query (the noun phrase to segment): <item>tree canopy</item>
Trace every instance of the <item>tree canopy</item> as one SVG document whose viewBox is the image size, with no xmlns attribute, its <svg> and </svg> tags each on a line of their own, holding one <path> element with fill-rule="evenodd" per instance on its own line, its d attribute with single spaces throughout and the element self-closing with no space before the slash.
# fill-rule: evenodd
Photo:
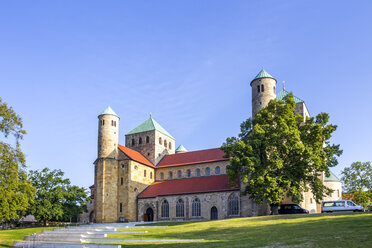
<svg viewBox="0 0 372 248">
<path fill-rule="evenodd" d="M 343 154 L 338 145 L 330 144 L 331 134 L 336 130 L 337 126 L 328 123 L 329 117 L 328 113 L 319 113 L 316 118 L 310 117 L 304 121 L 302 116 L 294 113 L 296 104 L 291 93 L 282 100 L 271 100 L 268 105 L 260 110 L 253 119 L 249 118 L 241 124 L 241 132 L 238 137 L 228 138 L 221 148 L 230 159 L 230 164 L 227 169 L 230 183 L 234 185 L 238 177 L 244 184 L 243 193 L 248 194 L 250 198 L 255 199 L 259 204 L 265 200 L 272 206 L 278 206 L 285 197 L 291 197 L 293 202 L 301 202 L 303 198 L 303 192 L 311 190 L 317 202 L 321 201 L 324 196 L 330 194 L 332 190 L 324 186 L 320 177 L 323 172 L 329 177 L 329 168 L 338 165 L 336 157 Z"/>
<path fill-rule="evenodd" d="M 0 132 L 3 138 L 0 142 L 0 223 L 18 219 L 20 216 L 32 202 L 34 195 L 35 189 L 27 178 L 27 175 L 25 171 L 25 158 L 23 153 L 20 148 L 20 141 L 27 132 L 23 129 L 22 118 L 16 114 L 14 110 L 10 107 L 0 98 Z M 9 136 L 13 137 L 13 140 L 9 140 Z M 5 142 L 6 139 L 9 142 Z"/>
<path fill-rule="evenodd" d="M 70 185 L 70 180 L 63 178 L 64 174 L 61 170 L 50 170 L 48 167 L 41 170 L 30 171 L 30 178 L 34 187 L 37 189 L 34 202 L 29 209 L 29 213 L 35 216 L 36 220 L 45 222 L 53 220 L 60 221 L 68 221 L 72 219 L 76 221 L 75 217 L 85 209 L 85 203 L 87 196 L 86 189 Z"/>
<path fill-rule="evenodd" d="M 353 194 L 353 199 L 357 204 L 361 204 L 365 207 L 372 202 L 372 169 L 371 162 L 353 162 L 350 167 L 346 167 L 342 172 L 341 180 L 343 183 L 343 188 L 344 192 L 351 193 Z"/>
</svg>

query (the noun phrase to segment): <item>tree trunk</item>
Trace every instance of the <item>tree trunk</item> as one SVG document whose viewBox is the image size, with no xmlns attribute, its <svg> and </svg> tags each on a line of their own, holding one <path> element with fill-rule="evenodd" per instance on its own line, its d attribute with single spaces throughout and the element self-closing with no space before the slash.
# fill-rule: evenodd
<svg viewBox="0 0 372 248">
<path fill-rule="evenodd" d="M 43 224 L 45 228 L 46 225 L 46 220 L 43 220 Z"/>
<path fill-rule="evenodd" d="M 274 215 L 278 215 L 279 214 L 278 211 L 278 207 L 280 206 L 276 205 L 272 205 L 271 207 L 272 213 L 270 214 Z"/>
</svg>

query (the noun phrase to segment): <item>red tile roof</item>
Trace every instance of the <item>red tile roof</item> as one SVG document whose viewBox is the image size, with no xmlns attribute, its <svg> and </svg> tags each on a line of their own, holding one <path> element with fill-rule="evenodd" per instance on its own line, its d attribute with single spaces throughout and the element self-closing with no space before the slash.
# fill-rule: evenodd
<svg viewBox="0 0 372 248">
<path fill-rule="evenodd" d="M 151 167 L 155 167 L 150 161 L 146 159 L 143 155 L 136 151 L 124 146 L 120 145 L 118 145 L 118 148 L 130 158 L 130 159 L 138 162 Z"/>
<path fill-rule="evenodd" d="M 188 152 L 169 155 L 166 155 L 159 163 L 156 167 L 167 167 L 185 165 L 194 164 L 198 164 L 202 163 L 229 160 L 228 158 L 224 158 L 225 153 L 221 150 L 219 148 L 216 148 L 212 149 L 203 150 Z"/>
<path fill-rule="evenodd" d="M 224 191 L 239 190 L 239 187 L 233 188 L 228 184 L 228 175 L 221 175 L 217 176 L 197 177 L 194 178 L 180 179 L 173 180 L 157 181 L 152 184 L 143 191 L 137 198 L 152 198 L 158 196 L 172 195 L 185 194 L 195 193 L 216 192 Z"/>
</svg>

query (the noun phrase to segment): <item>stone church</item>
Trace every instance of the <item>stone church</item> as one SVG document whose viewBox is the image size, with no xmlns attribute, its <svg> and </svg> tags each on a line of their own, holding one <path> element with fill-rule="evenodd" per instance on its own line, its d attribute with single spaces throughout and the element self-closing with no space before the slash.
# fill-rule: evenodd
<svg viewBox="0 0 372 248">
<path fill-rule="evenodd" d="M 94 163 L 94 185 L 90 187 L 92 191 L 91 202 L 92 209 L 89 215 L 89 220 L 97 223 L 130 221 L 188 220 L 205 220 L 264 215 L 270 210 L 267 204 L 257 204 L 247 196 L 241 194 L 242 183 L 236 187 L 231 187 L 228 182 L 226 168 L 229 164 L 229 159 L 223 157 L 224 153 L 218 148 L 194 151 L 187 151 L 183 145 L 176 146 L 176 139 L 151 117 L 133 129 L 125 135 L 125 145 L 119 145 L 119 116 L 109 107 L 98 116 L 98 156 Z M 289 93 L 284 89 L 277 94 L 276 89 L 277 80 L 268 73 L 263 68 L 250 83 L 252 92 L 252 112 L 253 116 L 272 99 L 281 99 Z M 341 199 L 341 183 L 334 174 L 329 177 L 322 176 L 323 183 L 335 192 L 325 200 L 331 200 Z M 320 207 L 313 198 L 311 192 L 304 192 L 304 201 L 299 205 L 313 213 L 320 212 Z M 302 115 L 304 119 L 309 116 L 309 112 L 304 101 L 295 96 L 296 108 L 295 112 Z M 283 202 L 290 202 L 289 198 Z"/>
</svg>

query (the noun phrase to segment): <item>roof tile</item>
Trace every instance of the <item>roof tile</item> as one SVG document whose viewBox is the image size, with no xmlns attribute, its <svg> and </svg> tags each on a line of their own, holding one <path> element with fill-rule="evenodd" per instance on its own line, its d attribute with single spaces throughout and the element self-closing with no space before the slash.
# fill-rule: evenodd
<svg viewBox="0 0 372 248">
<path fill-rule="evenodd" d="M 138 162 L 151 167 L 156 167 L 148 160 L 140 153 L 127 147 L 120 145 L 118 145 L 119 149 L 129 157 L 130 159 Z"/>
<path fill-rule="evenodd" d="M 220 176 L 197 177 L 193 178 L 179 179 L 173 180 L 157 181 L 152 184 L 143 191 L 137 198 L 151 198 L 159 196 L 171 195 L 186 194 L 194 193 L 213 192 L 227 191 L 234 190 L 238 190 L 240 187 L 231 187 L 228 182 L 228 175 L 218 175 Z"/>
</svg>

